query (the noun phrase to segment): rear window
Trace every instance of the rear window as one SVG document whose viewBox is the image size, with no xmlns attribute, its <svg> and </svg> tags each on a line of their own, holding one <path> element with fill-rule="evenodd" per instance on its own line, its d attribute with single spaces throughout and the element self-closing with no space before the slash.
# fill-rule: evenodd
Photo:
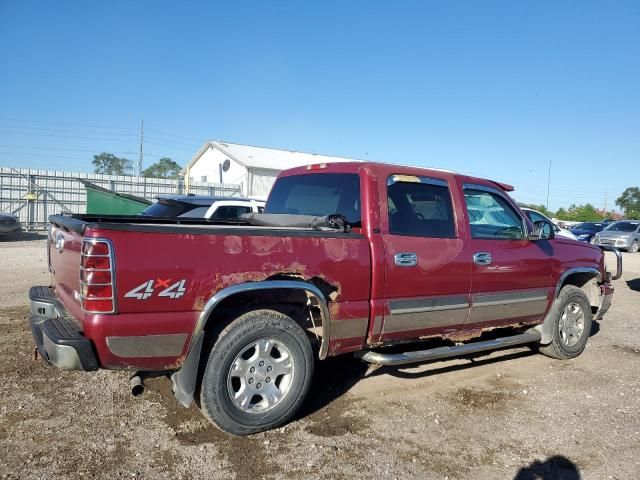
<svg viewBox="0 0 640 480">
<path fill-rule="evenodd" d="M 243 214 L 251 212 L 251 207 L 247 206 L 228 205 L 224 205 L 217 208 L 210 218 L 213 220 L 230 220 L 239 218 Z"/>
<path fill-rule="evenodd" d="M 192 210 L 198 207 L 198 205 L 187 204 L 178 202 L 163 201 L 161 200 L 151 205 L 141 212 L 141 215 L 159 217 L 177 217 L 183 215 Z"/>
<path fill-rule="evenodd" d="M 322 216 L 334 214 L 340 214 L 346 217 L 349 223 L 355 227 L 361 226 L 360 183 L 358 174 L 341 174 L 328 173 L 324 174 L 311 174 L 282 177 L 277 180 L 272 189 L 264 213 L 273 214 L 293 214 Z"/>
</svg>

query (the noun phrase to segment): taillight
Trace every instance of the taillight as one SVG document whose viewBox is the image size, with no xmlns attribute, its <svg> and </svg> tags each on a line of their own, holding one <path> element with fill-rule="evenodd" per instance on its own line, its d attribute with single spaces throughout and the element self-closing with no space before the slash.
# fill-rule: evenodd
<svg viewBox="0 0 640 480">
<path fill-rule="evenodd" d="M 87 238 L 83 240 L 81 251 L 80 282 L 82 309 L 88 313 L 114 313 L 116 309 L 114 278 L 114 259 L 112 243 L 108 240 Z"/>
</svg>

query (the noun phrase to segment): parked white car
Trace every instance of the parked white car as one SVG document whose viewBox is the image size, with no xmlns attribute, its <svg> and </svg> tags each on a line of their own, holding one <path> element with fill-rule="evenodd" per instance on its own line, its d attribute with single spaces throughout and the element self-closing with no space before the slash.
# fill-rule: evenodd
<svg viewBox="0 0 640 480">
<path fill-rule="evenodd" d="M 207 218 L 213 220 L 230 220 L 239 218 L 242 213 L 263 213 L 265 201 L 239 197 L 222 197 L 187 195 L 166 195 L 157 197 L 156 202 L 145 209 L 140 215 L 160 217 L 183 218 Z"/>
<path fill-rule="evenodd" d="M 555 235 L 575 240 L 578 238 L 570 231 L 566 229 L 560 227 L 550 219 L 543 214 L 535 210 L 530 209 L 525 207 L 520 208 L 532 222 L 540 221 L 544 221 L 550 223 L 554 228 Z"/>
</svg>

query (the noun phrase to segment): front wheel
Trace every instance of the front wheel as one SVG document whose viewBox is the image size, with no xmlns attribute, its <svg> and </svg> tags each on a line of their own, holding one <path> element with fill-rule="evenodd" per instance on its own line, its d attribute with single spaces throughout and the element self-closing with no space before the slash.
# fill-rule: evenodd
<svg viewBox="0 0 640 480">
<path fill-rule="evenodd" d="M 289 421 L 300 407 L 308 391 L 312 379 L 314 361 L 311 344 L 304 330 L 290 317 L 272 310 L 256 310 L 242 315 L 229 324 L 221 333 L 211 349 L 200 388 L 200 403 L 204 414 L 221 430 L 236 435 L 247 435 L 275 428 Z"/>
<path fill-rule="evenodd" d="M 558 359 L 565 359 L 574 358 L 581 354 L 584 350 L 591 331 L 592 317 L 590 302 L 583 290 L 573 285 L 566 285 L 561 291 L 554 303 L 550 312 L 553 330 L 552 339 L 549 345 L 540 346 L 539 351 L 547 356 Z"/>
<path fill-rule="evenodd" d="M 638 241 L 636 240 L 635 242 L 634 240 L 629 250 L 632 253 L 636 253 L 639 251 L 640 247 Z"/>
</svg>

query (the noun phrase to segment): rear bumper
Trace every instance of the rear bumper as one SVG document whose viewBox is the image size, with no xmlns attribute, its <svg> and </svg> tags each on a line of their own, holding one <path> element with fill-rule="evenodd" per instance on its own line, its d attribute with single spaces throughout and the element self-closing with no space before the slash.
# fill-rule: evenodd
<svg viewBox="0 0 640 480">
<path fill-rule="evenodd" d="M 47 287 L 37 286 L 31 288 L 29 292 L 31 307 L 31 314 L 29 318 L 29 322 L 34 340 L 39 353 L 46 361 L 59 368 L 67 370 L 74 370 L 93 371 L 99 369 L 99 364 L 92 342 L 87 338 L 83 336 L 81 329 L 74 318 L 69 316 L 63 306 L 56 298 L 51 288 Z"/>
</svg>

